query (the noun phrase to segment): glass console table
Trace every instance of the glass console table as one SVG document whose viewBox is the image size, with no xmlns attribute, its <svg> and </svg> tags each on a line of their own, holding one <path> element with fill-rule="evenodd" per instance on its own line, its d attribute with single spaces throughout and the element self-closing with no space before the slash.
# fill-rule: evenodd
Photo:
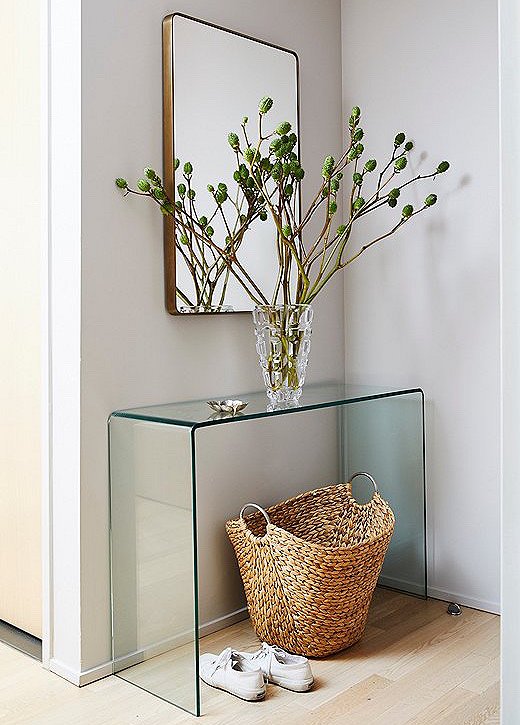
<svg viewBox="0 0 520 725">
<path fill-rule="evenodd" d="M 113 413 L 109 421 L 111 508 L 111 560 L 113 663 L 114 674 L 195 715 L 201 714 L 201 690 L 198 674 L 199 637 L 225 627 L 247 616 L 238 570 L 224 527 L 225 520 L 236 517 L 243 504 L 253 501 L 265 506 L 312 488 L 348 480 L 351 474 L 362 469 L 373 474 L 382 494 L 390 503 L 396 515 L 396 528 L 381 575 L 380 584 L 426 597 L 424 433 L 424 396 L 420 388 L 396 390 L 338 384 L 306 386 L 298 407 L 272 410 L 264 392 L 235 396 L 249 402 L 246 410 L 234 417 L 214 414 L 204 400 L 130 409 Z M 372 492 L 361 485 L 353 491 L 360 501 L 368 499 Z"/>
</svg>

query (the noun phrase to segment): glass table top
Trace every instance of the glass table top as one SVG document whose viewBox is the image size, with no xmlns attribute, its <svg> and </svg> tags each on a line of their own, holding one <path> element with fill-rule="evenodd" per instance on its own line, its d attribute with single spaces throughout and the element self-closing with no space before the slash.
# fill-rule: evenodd
<svg viewBox="0 0 520 725">
<path fill-rule="evenodd" d="M 247 393 L 210 397 L 206 400 L 198 400 L 148 406 L 116 411 L 111 416 L 158 422 L 192 428 L 284 414 L 295 412 L 343 405 L 362 401 L 423 392 L 420 388 L 395 388 L 377 386 L 357 385 L 330 382 L 316 385 L 305 385 L 299 404 L 289 407 L 278 407 L 267 398 L 265 390 Z M 249 404 L 242 412 L 235 415 L 216 413 L 208 406 L 207 400 L 216 400 L 226 398 L 245 401 Z"/>
</svg>

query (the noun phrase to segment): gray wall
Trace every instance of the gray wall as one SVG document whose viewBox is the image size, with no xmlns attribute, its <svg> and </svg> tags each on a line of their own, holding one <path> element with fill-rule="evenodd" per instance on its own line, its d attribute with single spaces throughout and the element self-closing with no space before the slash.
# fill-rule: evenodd
<svg viewBox="0 0 520 725">
<path fill-rule="evenodd" d="M 301 63 L 303 163 L 318 176 L 325 153 L 337 153 L 341 140 L 341 84 L 340 1 L 333 0 L 317 3 L 312 0 L 275 1 L 227 0 L 215 3 L 208 0 L 137 2 L 91 0 L 83 3 L 82 54 L 83 80 L 82 105 L 82 326 L 81 528 L 82 588 L 81 596 L 82 670 L 109 660 L 109 633 L 108 510 L 106 420 L 111 410 L 142 404 L 229 394 L 261 387 L 249 315 L 214 319 L 173 318 L 165 312 L 163 303 L 161 219 L 156 210 L 137 200 L 122 200 L 112 184 L 115 176 L 137 177 L 144 164 L 161 168 L 161 20 L 167 14 L 179 10 L 296 50 Z M 344 356 L 342 281 L 337 282 L 317 305 L 309 381 L 343 378 Z"/>
<path fill-rule="evenodd" d="M 438 207 L 416 219 L 397 236 L 371 250 L 346 272 L 346 368 L 349 381 L 423 386 L 428 400 L 427 437 L 431 593 L 497 611 L 499 604 L 499 394 L 499 168 L 498 145 L 498 51 L 497 8 L 494 0 L 428 3 L 424 0 L 402 0 L 396 4 L 378 0 L 344 0 L 342 6 L 343 96 L 346 110 L 356 103 L 364 110 L 365 145 L 377 159 L 391 148 L 395 132 L 403 130 L 417 142 L 413 171 L 422 171 L 446 158 L 452 162 L 451 172 L 409 198 L 417 206 L 431 190 L 439 193 Z M 367 224 L 366 235 L 376 230 L 376 224 Z"/>
</svg>

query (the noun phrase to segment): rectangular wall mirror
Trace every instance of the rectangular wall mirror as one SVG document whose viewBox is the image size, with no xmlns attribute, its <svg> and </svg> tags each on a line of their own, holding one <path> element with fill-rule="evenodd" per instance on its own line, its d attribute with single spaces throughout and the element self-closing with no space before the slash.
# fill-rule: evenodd
<svg viewBox="0 0 520 725">
<path fill-rule="evenodd" d="M 288 120 L 299 137 L 298 59 L 295 53 L 181 14 L 166 16 L 163 25 L 164 145 L 164 184 L 170 198 L 196 212 L 198 218 L 214 230 L 209 239 L 201 226 L 201 232 L 193 236 L 182 227 L 182 209 L 165 219 L 165 284 L 167 309 L 171 314 L 237 312 L 250 311 L 255 305 L 212 245 L 225 249 L 230 229 L 240 229 L 240 215 L 247 212 L 247 199 L 239 193 L 233 175 L 237 170 L 237 157 L 227 139 L 231 131 L 239 133 L 244 116 L 248 118 L 247 128 L 256 140 L 258 131 L 258 103 L 266 95 L 274 100 L 273 110 L 265 124 L 265 131 L 273 131 L 277 123 Z M 277 265 L 274 224 L 270 218 L 264 221 L 258 218 L 253 220 L 246 233 L 234 243 L 233 253 L 261 289 L 273 290 L 276 281 Z M 228 217 L 225 222 L 207 185 L 218 189 L 218 183 L 226 185 L 229 195 L 222 207 Z M 189 181 L 185 178 L 184 165 L 188 161 L 193 169 Z M 188 199 L 190 187 L 197 193 L 194 199 Z M 181 162 L 175 171 L 175 158 Z"/>
</svg>

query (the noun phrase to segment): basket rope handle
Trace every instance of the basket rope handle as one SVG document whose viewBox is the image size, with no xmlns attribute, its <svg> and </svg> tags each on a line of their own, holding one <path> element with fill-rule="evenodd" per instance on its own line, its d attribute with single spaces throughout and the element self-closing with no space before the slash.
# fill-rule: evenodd
<svg viewBox="0 0 520 725">
<path fill-rule="evenodd" d="M 352 475 L 346 485 L 350 485 L 355 478 L 359 476 L 363 476 L 367 478 L 372 482 L 374 489 L 374 494 L 379 492 L 378 491 L 378 486 L 376 481 L 372 475 L 367 472 L 359 471 L 361 472 L 357 472 Z"/>
<path fill-rule="evenodd" d="M 256 509 L 260 512 L 261 512 L 267 523 L 268 524 L 272 523 L 271 522 L 269 516 L 266 511 L 262 507 L 255 503 L 246 503 L 242 508 L 239 515 L 239 518 L 243 520 L 243 516 L 244 512 L 246 509 L 251 507 Z"/>
</svg>

